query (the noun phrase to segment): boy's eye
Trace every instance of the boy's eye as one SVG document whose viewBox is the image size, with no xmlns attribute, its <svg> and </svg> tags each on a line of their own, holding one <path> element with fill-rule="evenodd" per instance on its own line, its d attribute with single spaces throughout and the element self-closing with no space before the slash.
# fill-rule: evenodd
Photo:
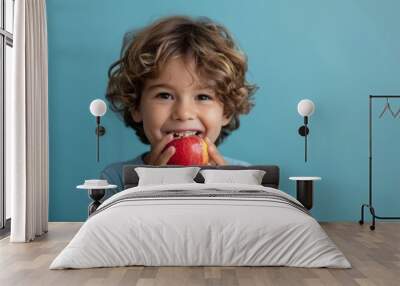
<svg viewBox="0 0 400 286">
<path fill-rule="evenodd" d="M 199 94 L 198 97 L 200 100 L 212 100 L 212 97 L 206 94 Z"/>
<path fill-rule="evenodd" d="M 168 99 L 169 96 L 173 96 L 169 93 L 167 92 L 160 92 L 162 93 L 158 93 L 157 96 L 158 97 L 165 99 Z"/>
</svg>

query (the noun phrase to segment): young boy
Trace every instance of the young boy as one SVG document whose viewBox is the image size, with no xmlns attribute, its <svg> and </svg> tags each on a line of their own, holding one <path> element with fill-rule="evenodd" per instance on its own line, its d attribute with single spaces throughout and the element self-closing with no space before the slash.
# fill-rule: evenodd
<svg viewBox="0 0 400 286">
<path fill-rule="evenodd" d="M 164 148 L 176 135 L 195 134 L 202 137 L 208 145 L 209 159 L 211 165 L 249 165 L 248 163 L 222 156 L 216 148 L 231 132 L 239 127 L 239 115 L 248 113 L 254 105 L 251 98 L 257 87 L 248 83 L 245 78 L 247 67 L 246 57 L 238 49 L 228 31 L 223 27 L 206 18 L 194 19 L 182 16 L 173 16 L 160 20 L 143 29 L 125 36 L 120 59 L 109 68 L 109 80 L 106 97 L 109 101 L 113 110 L 119 113 L 127 126 L 132 128 L 143 143 L 150 145 L 150 151 L 140 155 L 132 160 L 111 164 L 102 171 L 101 177 L 111 184 L 117 184 L 122 191 L 122 165 L 132 164 L 165 165 L 174 153 L 174 147 Z"/>
</svg>

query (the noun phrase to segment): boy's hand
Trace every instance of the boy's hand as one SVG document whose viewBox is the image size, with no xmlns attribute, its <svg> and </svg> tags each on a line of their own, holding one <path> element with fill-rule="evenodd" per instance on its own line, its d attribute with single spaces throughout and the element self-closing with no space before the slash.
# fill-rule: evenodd
<svg viewBox="0 0 400 286">
<path fill-rule="evenodd" d="M 159 141 L 154 147 L 152 146 L 151 150 L 148 156 L 148 159 L 146 163 L 150 165 L 166 165 L 169 160 L 175 152 L 175 147 L 171 146 L 164 151 L 163 151 L 165 147 L 173 138 L 173 134 L 168 134 Z"/>
<path fill-rule="evenodd" d="M 219 153 L 217 148 L 214 143 L 211 142 L 208 137 L 206 137 L 204 138 L 208 146 L 209 164 L 207 165 L 226 165 L 226 163 L 222 155 Z"/>
</svg>

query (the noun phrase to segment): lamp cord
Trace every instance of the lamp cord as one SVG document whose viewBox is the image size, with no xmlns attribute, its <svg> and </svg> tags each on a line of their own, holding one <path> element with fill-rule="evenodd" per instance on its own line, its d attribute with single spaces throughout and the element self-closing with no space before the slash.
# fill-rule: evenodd
<svg viewBox="0 0 400 286">
<path fill-rule="evenodd" d="M 97 126 L 96 130 L 97 142 L 97 162 L 99 162 L 99 135 L 100 137 L 99 133 L 100 129 L 99 131 L 100 123 L 100 119 L 99 115 L 96 119 Z"/>
<path fill-rule="evenodd" d="M 305 162 L 307 162 L 307 133 L 305 136 Z M 307 126 L 306 127 L 307 129 Z"/>
</svg>

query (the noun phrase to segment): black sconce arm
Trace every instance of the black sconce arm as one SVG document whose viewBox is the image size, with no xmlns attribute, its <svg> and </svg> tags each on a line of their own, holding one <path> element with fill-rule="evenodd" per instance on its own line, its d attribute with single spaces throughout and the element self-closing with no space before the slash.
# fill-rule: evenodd
<svg viewBox="0 0 400 286">
<path fill-rule="evenodd" d="M 309 133 L 308 122 L 308 116 L 304 116 L 304 125 L 299 128 L 298 132 L 301 136 L 305 137 L 305 162 L 307 162 L 307 137 Z"/>
<path fill-rule="evenodd" d="M 97 126 L 95 130 L 97 141 L 97 162 L 99 162 L 99 148 L 100 150 L 99 141 L 99 137 L 104 135 L 105 133 L 105 129 L 104 127 L 100 125 L 100 116 L 96 116 L 96 122 Z"/>
</svg>

